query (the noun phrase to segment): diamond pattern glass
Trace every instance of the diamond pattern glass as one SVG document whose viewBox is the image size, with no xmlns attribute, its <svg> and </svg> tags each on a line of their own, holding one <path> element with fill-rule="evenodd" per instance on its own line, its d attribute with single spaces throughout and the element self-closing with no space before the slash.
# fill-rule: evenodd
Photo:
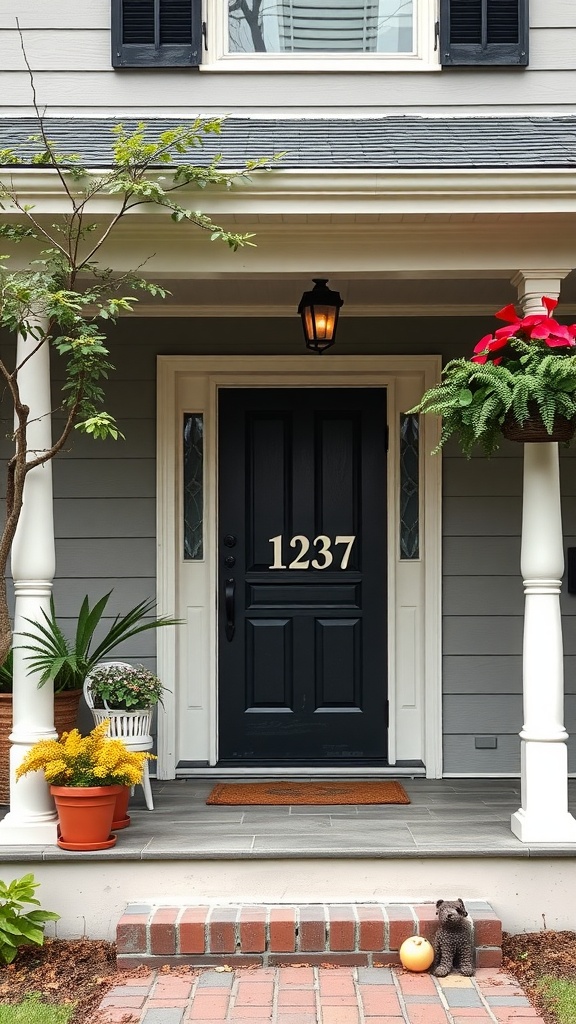
<svg viewBox="0 0 576 1024">
<path fill-rule="evenodd" d="M 400 420 L 400 560 L 413 560 L 419 558 L 419 416 L 411 414 L 401 414 Z"/>
<path fill-rule="evenodd" d="M 183 434 L 183 465 L 184 559 L 189 560 L 199 560 L 203 558 L 203 414 L 187 413 L 184 415 Z"/>
</svg>

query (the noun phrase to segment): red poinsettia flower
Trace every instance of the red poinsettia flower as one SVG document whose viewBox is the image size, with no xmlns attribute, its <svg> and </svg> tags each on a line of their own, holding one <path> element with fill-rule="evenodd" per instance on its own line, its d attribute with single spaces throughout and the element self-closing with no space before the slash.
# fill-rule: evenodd
<svg viewBox="0 0 576 1024">
<path fill-rule="evenodd" d="M 522 334 L 530 340 L 542 340 L 550 348 L 563 347 L 572 347 L 576 345 L 576 325 L 565 326 L 558 323 L 551 315 L 557 305 L 557 300 L 550 297 L 542 296 L 542 302 L 546 309 L 546 313 L 533 314 L 520 318 L 512 304 L 506 306 L 495 314 L 497 318 L 506 321 L 509 326 L 498 329 L 495 333 L 496 337 L 505 341 Z"/>
<path fill-rule="evenodd" d="M 506 346 L 508 342 L 508 337 L 501 338 L 497 336 L 485 335 L 477 344 L 474 349 L 474 354 L 471 361 L 480 364 L 484 364 L 490 359 L 496 366 L 502 361 L 502 357 L 492 358 L 492 353 Z"/>
</svg>

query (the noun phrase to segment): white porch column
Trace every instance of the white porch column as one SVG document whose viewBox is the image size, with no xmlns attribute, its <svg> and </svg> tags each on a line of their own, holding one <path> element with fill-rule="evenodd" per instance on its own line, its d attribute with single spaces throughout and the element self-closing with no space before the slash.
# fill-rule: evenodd
<svg viewBox="0 0 576 1024">
<path fill-rule="evenodd" d="M 561 516 L 558 443 L 524 444 L 524 465 L 521 570 L 524 582 L 525 604 L 523 653 L 523 707 L 524 721 L 521 733 L 521 808 L 511 816 L 511 829 L 524 843 L 576 843 L 576 821 L 568 811 L 568 778 L 567 733 L 564 726 L 563 650 L 560 599 L 561 582 L 564 569 L 563 539 Z M 558 297 L 562 280 L 569 270 L 520 272 L 514 279 L 525 314 L 543 312 L 542 296 Z"/>
<path fill-rule="evenodd" d="M 24 656 L 27 652 L 18 650 L 18 631 L 31 629 L 26 619 L 40 620 L 42 609 L 48 613 L 55 567 L 52 483 L 51 462 L 30 471 L 25 482 L 23 507 L 12 549 L 12 570 L 15 589 L 13 719 L 10 761 L 10 812 L 0 824 L 0 845 L 56 844 L 57 821 L 53 803 L 42 773 L 33 773 L 16 782 L 14 775 L 15 769 L 31 746 L 39 739 L 55 738 L 53 686 L 49 683 L 38 689 L 38 675 L 30 673 Z M 28 431 L 28 459 L 51 446 L 51 415 L 49 346 L 45 343 L 18 372 L 22 399 L 30 408 Z M 38 342 L 29 336 L 19 336 L 17 346 L 17 361 L 19 366 Z"/>
</svg>

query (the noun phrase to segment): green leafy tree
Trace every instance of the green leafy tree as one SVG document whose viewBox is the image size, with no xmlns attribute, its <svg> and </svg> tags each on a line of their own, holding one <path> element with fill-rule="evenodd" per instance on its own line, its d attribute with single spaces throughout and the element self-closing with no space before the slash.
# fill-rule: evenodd
<svg viewBox="0 0 576 1024">
<path fill-rule="evenodd" d="M 9 271 L 6 256 L 0 256 L 0 327 L 33 341 L 26 362 L 43 346 L 50 346 L 64 362 L 64 380 L 56 408 L 64 414 L 63 427 L 47 451 L 29 452 L 28 441 L 30 410 L 22 398 L 18 379 L 22 366 L 0 357 L 0 375 L 14 414 L 13 451 L 7 460 L 6 513 L 0 540 L 0 665 L 11 648 L 12 634 L 7 602 L 6 565 L 21 512 L 26 475 L 34 468 L 47 463 L 61 451 L 75 428 L 97 439 L 123 437 L 114 418 L 105 408 L 105 383 L 113 368 L 104 327 L 134 308 L 138 291 L 164 299 L 167 291 L 142 275 L 143 263 L 132 272 L 119 274 L 100 260 L 100 251 L 127 215 L 141 207 L 162 207 L 175 223 L 189 222 L 234 250 L 253 245 L 252 235 L 231 232 L 199 211 L 181 204 L 179 194 L 184 187 L 220 186 L 227 189 L 257 168 L 268 166 L 268 159 L 249 161 L 237 173 L 222 170 L 220 156 L 200 167 L 191 158 L 208 136 L 221 134 L 223 120 L 198 118 L 189 125 L 170 128 L 153 137 L 142 122 L 131 132 L 119 123 L 112 128 L 110 165 L 100 173 L 89 172 L 75 153 L 62 153 L 48 136 L 36 97 L 33 75 L 22 47 L 29 73 L 39 130 L 22 149 L 0 149 L 0 238 L 8 249 L 24 243 L 35 251 L 23 270 Z M 52 171 L 66 212 L 48 221 L 27 203 L 19 187 L 17 168 L 31 165 Z M 114 199 L 114 213 L 96 221 L 90 211 L 93 200 L 105 196 Z"/>
</svg>

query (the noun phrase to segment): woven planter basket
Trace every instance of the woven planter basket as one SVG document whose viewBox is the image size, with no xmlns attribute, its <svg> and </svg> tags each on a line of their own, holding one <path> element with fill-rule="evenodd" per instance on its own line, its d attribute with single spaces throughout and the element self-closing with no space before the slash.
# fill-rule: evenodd
<svg viewBox="0 0 576 1024">
<path fill-rule="evenodd" d="M 555 417 L 553 432 L 549 434 L 538 414 L 532 415 L 533 410 L 530 408 L 531 416 L 521 424 L 508 414 L 502 426 L 502 435 L 509 440 L 522 443 L 569 442 L 573 437 L 576 430 L 576 420 L 569 420 L 561 416 Z"/>
<path fill-rule="evenodd" d="M 9 738 L 12 728 L 12 693 L 0 693 L 0 804 L 7 804 L 9 800 L 9 757 L 10 745 Z M 59 735 L 76 727 L 79 704 L 83 689 L 78 689 L 55 694 L 54 703 L 54 709 L 55 729 Z"/>
</svg>

